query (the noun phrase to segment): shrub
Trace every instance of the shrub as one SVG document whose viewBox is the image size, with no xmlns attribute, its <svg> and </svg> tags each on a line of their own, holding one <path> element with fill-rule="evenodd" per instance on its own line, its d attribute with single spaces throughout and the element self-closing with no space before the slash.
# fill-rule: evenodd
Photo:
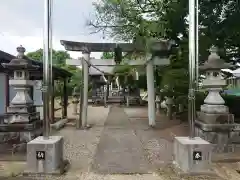
<svg viewBox="0 0 240 180">
<path fill-rule="evenodd" d="M 182 68 L 179 69 L 171 69 L 165 72 L 163 75 L 161 83 L 161 87 L 159 87 L 163 90 L 163 94 L 165 91 L 165 95 L 163 96 L 174 97 L 182 96 L 188 93 L 188 81 L 187 70 Z"/>
<path fill-rule="evenodd" d="M 230 113 L 234 114 L 235 116 L 235 118 L 240 118 L 240 96 L 230 95 L 223 95 L 222 97 L 224 98 L 226 106 L 230 107 L 229 108 Z"/>
</svg>

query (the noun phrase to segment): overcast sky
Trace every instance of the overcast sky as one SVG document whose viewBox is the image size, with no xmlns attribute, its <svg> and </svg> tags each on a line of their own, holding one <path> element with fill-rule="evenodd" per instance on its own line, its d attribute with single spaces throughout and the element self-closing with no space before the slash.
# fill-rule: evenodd
<svg viewBox="0 0 240 180">
<path fill-rule="evenodd" d="M 5 51 L 11 54 L 16 55 L 16 46 L 22 45 L 26 48 L 27 52 L 33 51 L 43 47 L 43 30 L 44 8 L 44 0 L 0 0 L 0 50 Z M 94 18 L 94 9 L 92 5 L 95 0 L 54 0 L 53 17 L 53 48 L 57 50 L 61 50 L 65 49 L 60 45 L 60 40 L 65 40 L 99 42 L 105 42 L 102 37 L 102 34 L 98 34 L 90 35 L 91 30 L 86 26 L 86 20 Z M 70 53 L 73 58 L 81 57 L 81 53 L 77 52 Z M 92 56 L 99 58 L 101 54 L 97 53 L 92 53 Z"/>
</svg>

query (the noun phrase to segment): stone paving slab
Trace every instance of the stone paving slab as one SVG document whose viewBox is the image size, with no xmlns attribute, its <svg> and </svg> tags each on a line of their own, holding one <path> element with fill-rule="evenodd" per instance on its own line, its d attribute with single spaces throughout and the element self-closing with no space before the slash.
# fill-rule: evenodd
<svg viewBox="0 0 240 180">
<path fill-rule="evenodd" d="M 138 173 L 142 174 L 145 173 L 149 173 L 150 167 L 148 161 L 146 160 L 144 150 L 140 141 L 136 136 L 131 128 L 131 124 L 129 123 L 128 118 L 124 112 L 123 108 L 116 107 L 112 107 L 110 111 L 109 115 L 106 121 L 104 130 L 101 136 L 100 140 L 95 157 L 93 163 L 92 170 L 99 173 L 104 174 L 131 174 Z M 119 127 L 120 129 L 115 128 Z"/>
<path fill-rule="evenodd" d="M 153 130 L 150 126 L 149 128 L 148 116 L 148 112 L 146 107 L 136 107 L 132 108 L 124 108 L 124 111 L 127 115 L 132 125 L 134 125 L 135 128 L 142 130 Z M 180 120 L 175 119 L 169 120 L 164 114 L 156 113 L 156 125 L 154 128 L 154 130 L 163 130 L 168 128 L 172 128 L 174 126 L 178 125 L 182 123 Z"/>
<path fill-rule="evenodd" d="M 110 111 L 108 115 L 107 119 L 104 125 L 105 125 L 105 129 L 112 128 L 123 128 L 132 129 L 131 127 L 131 123 L 129 122 L 128 117 L 124 111 L 123 108 L 115 106 L 112 106 L 110 109 Z"/>
</svg>

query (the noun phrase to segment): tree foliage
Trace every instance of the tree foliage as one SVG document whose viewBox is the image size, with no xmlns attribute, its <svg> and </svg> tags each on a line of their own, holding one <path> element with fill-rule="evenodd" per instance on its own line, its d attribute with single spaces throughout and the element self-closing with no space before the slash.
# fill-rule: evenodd
<svg viewBox="0 0 240 180">
<path fill-rule="evenodd" d="M 188 75 L 188 0 L 101 0 L 94 4 L 97 13 L 94 20 L 89 21 L 89 24 L 96 32 L 103 31 L 108 35 L 116 40 L 131 42 L 142 42 L 146 39 L 151 37 L 171 39 L 176 41 L 178 45 L 177 50 L 172 54 L 170 67 L 156 67 L 156 74 L 158 78 L 156 84 L 160 86 L 165 82 L 166 83 L 173 81 L 174 86 L 179 88 L 178 91 L 183 93 L 187 89 Z M 209 54 L 208 50 L 213 44 L 220 48 L 220 56 L 228 62 L 232 57 L 239 58 L 240 56 L 240 25 L 237 20 L 240 15 L 240 6 L 239 1 L 233 0 L 199 0 L 199 41 L 200 63 L 206 60 Z M 186 86 L 184 91 L 182 85 Z"/>
<path fill-rule="evenodd" d="M 73 66 L 66 65 L 66 59 L 70 59 L 71 58 L 69 53 L 66 51 L 59 51 L 53 50 L 52 53 L 52 57 L 53 65 L 56 67 L 64 69 L 72 73 L 73 75 L 68 84 L 68 87 L 67 85 L 69 95 L 71 95 L 73 90 L 74 86 L 78 86 L 80 89 L 81 83 L 81 70 Z M 37 61 L 43 61 L 43 49 L 40 49 L 33 52 L 29 52 L 27 55 L 27 57 Z M 61 81 L 56 81 L 54 85 L 55 96 L 61 96 L 63 93 L 63 82 Z"/>
<path fill-rule="evenodd" d="M 102 57 L 101 55 L 101 59 L 113 59 L 114 57 L 114 53 L 112 52 L 103 52 Z"/>
<path fill-rule="evenodd" d="M 66 66 L 66 59 L 70 59 L 70 54 L 66 51 L 60 51 L 62 50 L 56 51 L 57 50 L 52 50 L 52 61 L 54 66 L 59 67 L 61 68 Z M 26 55 L 30 58 L 34 60 L 41 61 L 43 61 L 43 49 L 38 49 L 40 50 L 37 50 L 33 52 L 30 52 Z"/>
<path fill-rule="evenodd" d="M 102 0 L 94 4 L 97 13 L 96 18 L 88 23 L 97 31 L 107 31 L 110 36 L 116 39 L 124 40 L 128 41 L 135 40 L 142 37 L 164 37 L 175 40 L 180 43 L 188 39 L 188 0 Z M 199 2 L 200 46 L 200 53 L 202 58 L 206 58 L 208 54 L 208 48 L 213 44 L 218 46 L 222 51 L 222 56 L 239 56 L 240 25 L 236 20 L 240 14 L 240 5 L 238 1 L 234 0 L 224 0 L 220 1 L 212 0 L 200 0 Z"/>
</svg>

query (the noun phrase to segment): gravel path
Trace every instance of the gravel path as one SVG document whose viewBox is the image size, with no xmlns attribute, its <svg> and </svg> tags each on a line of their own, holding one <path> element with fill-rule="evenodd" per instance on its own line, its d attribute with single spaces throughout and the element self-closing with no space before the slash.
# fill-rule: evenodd
<svg viewBox="0 0 240 180">
<path fill-rule="evenodd" d="M 165 116 L 161 114 L 157 114 L 156 119 L 156 125 L 154 129 L 148 126 L 148 122 L 147 109 L 145 108 L 125 108 L 124 110 L 128 116 L 131 123 L 132 128 L 134 131 L 136 136 L 139 138 L 146 153 L 146 156 L 148 159 L 153 168 L 156 170 L 169 164 L 171 164 L 173 155 L 173 131 L 177 131 L 174 129 L 181 123 L 177 120 L 168 120 Z M 185 134 L 180 134 L 183 135 Z"/>
<path fill-rule="evenodd" d="M 88 172 L 92 162 L 92 160 L 96 151 L 96 148 L 100 140 L 100 137 L 104 127 L 104 123 L 108 115 L 109 109 L 110 108 L 96 107 L 92 107 L 90 106 L 88 110 L 88 122 L 89 124 L 93 124 L 93 127 L 88 130 L 77 130 L 73 127 L 68 127 L 63 129 L 58 133 L 64 137 L 65 144 L 64 148 L 65 154 L 65 158 L 69 160 L 71 165 L 70 169 L 68 173 L 69 174 L 79 173 L 84 172 Z"/>
<path fill-rule="evenodd" d="M 163 180 L 160 176 L 156 174 L 150 174 L 118 175 L 119 174 L 111 175 L 110 174 L 104 175 L 98 174 L 91 171 L 91 167 L 93 163 L 93 160 L 97 150 L 97 145 L 99 144 L 100 138 L 103 132 L 105 123 L 109 112 L 109 108 L 99 107 L 93 107 L 89 106 L 88 113 L 88 123 L 95 125 L 91 129 L 82 131 L 80 130 L 76 130 L 72 127 L 68 127 L 63 129 L 58 133 L 64 137 L 65 143 L 64 152 L 65 150 L 65 157 L 69 160 L 71 165 L 69 170 L 65 176 L 59 177 L 47 177 L 41 178 L 45 180 L 49 179 L 56 180 L 147 180 L 145 179 L 152 180 Z M 117 117 L 117 114 L 114 115 Z"/>
<path fill-rule="evenodd" d="M 95 173 L 91 171 L 91 165 L 92 167 L 94 157 L 97 150 L 97 146 L 99 143 L 101 135 L 104 129 L 104 125 L 108 116 L 109 108 L 97 107 L 93 107 L 89 106 L 89 109 L 88 113 L 89 117 L 88 122 L 95 125 L 91 129 L 84 131 L 78 131 L 73 128 L 66 128 L 62 129 L 59 133 L 64 136 L 65 140 L 65 154 L 66 158 L 70 161 L 71 165 L 70 169 L 66 175 L 62 177 L 52 177 L 48 179 L 53 179 L 76 180 L 78 179 L 83 180 L 146 180 L 144 179 L 153 180 L 163 180 L 160 176 L 156 174 L 149 174 L 119 175 L 117 174 L 113 175 L 107 174 L 109 175 L 103 175 Z M 116 126 L 110 122 L 110 126 Z M 112 118 L 117 117 L 116 113 Z"/>
<path fill-rule="evenodd" d="M 93 107 L 89 106 L 88 113 L 88 123 L 94 125 L 90 130 L 77 130 L 73 127 L 66 127 L 57 133 L 64 136 L 65 143 L 64 144 L 64 150 L 65 158 L 69 160 L 71 165 L 69 171 L 64 176 L 58 177 L 51 176 L 47 177 L 39 177 L 33 179 L 46 180 L 116 180 L 202 180 L 200 179 L 209 180 L 222 180 L 219 178 L 214 178 L 205 176 L 203 177 L 186 177 L 188 176 L 181 177 L 176 175 L 165 163 L 171 161 L 172 148 L 169 130 L 155 130 L 147 128 L 146 122 L 143 122 L 146 126 L 139 121 L 134 121 L 134 118 L 128 120 L 130 125 L 126 127 L 123 122 L 119 122 L 120 119 L 116 118 L 119 114 L 110 114 L 113 121 L 106 122 L 110 108 L 98 107 Z M 94 162 L 94 158 L 98 152 L 97 151 L 98 145 L 105 132 L 104 125 L 111 126 L 112 132 L 111 132 L 114 137 L 114 128 L 121 126 L 122 127 L 115 131 L 122 131 L 123 135 L 125 128 L 132 132 L 133 137 L 135 135 L 136 141 L 140 141 L 145 152 L 151 165 L 155 167 L 155 173 L 143 174 L 127 174 L 129 175 L 117 174 L 113 175 L 107 174 L 108 175 L 94 173 L 91 168 Z M 27 180 L 27 178 L 14 178 L 12 180 Z M 135 113 L 139 115 L 138 112 Z M 124 139 L 124 135 L 122 139 Z M 129 137 L 125 140 L 129 139 Z M 164 164 L 164 166 L 160 165 Z"/>
</svg>

